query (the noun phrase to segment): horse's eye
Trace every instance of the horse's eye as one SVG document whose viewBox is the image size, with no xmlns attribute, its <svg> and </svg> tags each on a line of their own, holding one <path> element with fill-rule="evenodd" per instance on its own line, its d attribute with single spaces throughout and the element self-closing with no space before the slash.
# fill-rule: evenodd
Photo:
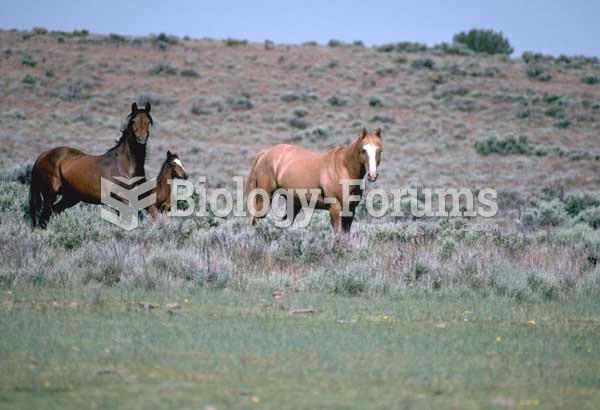
<svg viewBox="0 0 600 410">
<path fill-rule="evenodd" d="M 366 149 L 362 149 L 362 153 L 365 154 L 366 153 Z"/>
</svg>

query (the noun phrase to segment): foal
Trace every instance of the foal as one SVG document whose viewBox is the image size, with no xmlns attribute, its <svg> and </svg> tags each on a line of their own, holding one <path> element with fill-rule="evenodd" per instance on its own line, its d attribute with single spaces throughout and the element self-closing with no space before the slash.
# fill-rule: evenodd
<svg viewBox="0 0 600 410">
<path fill-rule="evenodd" d="M 162 215 L 166 215 L 171 209 L 171 186 L 167 181 L 174 179 L 187 179 L 188 176 L 182 163 L 177 154 L 173 154 L 168 150 L 166 159 L 162 165 L 159 173 L 157 177 L 156 194 L 156 201 L 154 205 L 150 206 L 149 211 L 155 220 Z"/>
<path fill-rule="evenodd" d="M 350 145 L 338 147 L 324 153 L 311 151 L 290 144 L 280 144 L 259 153 L 255 159 L 246 184 L 246 195 L 251 191 L 258 188 L 266 191 L 270 202 L 275 191 L 280 188 L 287 189 L 319 189 L 321 193 L 316 201 L 316 209 L 329 209 L 331 224 L 336 232 L 350 230 L 357 202 L 344 197 L 341 179 L 363 179 L 366 175 L 369 181 L 373 182 L 378 178 L 377 168 L 380 162 L 382 149 L 381 129 L 371 133 L 364 129 Z M 258 194 L 254 199 L 254 210 L 261 212 L 266 205 Z M 293 215 L 294 220 L 302 207 L 300 198 L 295 193 Z M 359 186 L 349 185 L 349 195 L 362 195 L 362 190 Z M 346 216 L 341 215 L 345 203 L 352 215 Z M 310 203 L 311 194 L 304 195 L 306 203 Z M 258 216 L 252 215 L 252 225 L 256 224 Z"/>
</svg>

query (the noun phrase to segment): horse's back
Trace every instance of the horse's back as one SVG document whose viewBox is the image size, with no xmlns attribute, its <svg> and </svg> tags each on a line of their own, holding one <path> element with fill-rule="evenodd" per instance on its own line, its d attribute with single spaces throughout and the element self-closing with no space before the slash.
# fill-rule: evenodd
<svg viewBox="0 0 600 410">
<path fill-rule="evenodd" d="M 35 164 L 36 166 L 44 164 L 53 164 L 57 166 L 61 161 L 65 159 L 78 158 L 87 154 L 83 153 L 83 152 L 73 148 L 65 146 L 60 146 L 62 147 L 57 147 L 44 152 L 37 159 Z"/>
<path fill-rule="evenodd" d="M 302 188 L 306 189 L 317 188 L 320 186 L 321 175 L 325 162 L 324 158 L 326 153 L 312 151 L 299 146 L 288 144 L 278 144 L 263 152 L 258 160 L 258 164 L 263 172 L 272 176 L 276 186 L 286 188 Z"/>
</svg>

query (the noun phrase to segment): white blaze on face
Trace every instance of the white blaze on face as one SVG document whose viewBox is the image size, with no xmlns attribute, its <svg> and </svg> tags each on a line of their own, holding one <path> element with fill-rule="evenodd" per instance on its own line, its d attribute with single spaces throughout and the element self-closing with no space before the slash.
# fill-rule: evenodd
<svg viewBox="0 0 600 410">
<path fill-rule="evenodd" d="M 179 161 L 181 160 L 177 158 L 173 160 L 174 163 L 181 167 L 184 172 L 185 172 L 185 169 L 181 161 Z"/>
<path fill-rule="evenodd" d="M 376 157 L 377 145 L 373 144 L 367 144 L 363 146 L 363 148 L 367 153 L 369 160 L 369 169 L 368 174 L 369 178 L 374 179 L 377 175 L 377 166 Z"/>
</svg>

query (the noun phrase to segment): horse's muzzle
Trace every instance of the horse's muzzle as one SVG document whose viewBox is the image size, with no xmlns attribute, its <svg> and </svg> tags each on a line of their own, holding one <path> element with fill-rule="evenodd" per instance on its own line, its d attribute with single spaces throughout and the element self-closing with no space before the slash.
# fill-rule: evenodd
<svg viewBox="0 0 600 410">
<path fill-rule="evenodd" d="M 376 174 L 373 176 L 369 174 L 367 176 L 368 181 L 371 182 L 375 182 L 377 180 L 378 176 L 378 174 Z"/>
</svg>

